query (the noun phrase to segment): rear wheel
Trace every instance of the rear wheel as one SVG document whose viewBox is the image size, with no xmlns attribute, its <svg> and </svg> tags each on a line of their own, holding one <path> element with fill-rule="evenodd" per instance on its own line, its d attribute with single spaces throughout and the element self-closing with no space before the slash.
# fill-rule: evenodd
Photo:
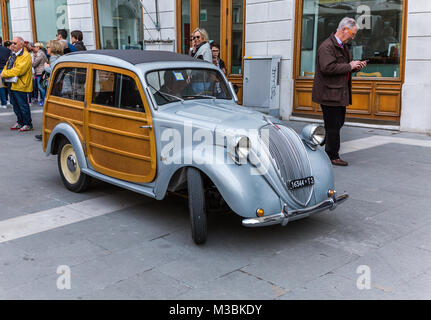
<svg viewBox="0 0 431 320">
<path fill-rule="evenodd" d="M 198 169 L 192 168 L 188 168 L 187 171 L 188 195 L 189 210 L 190 216 L 192 236 L 193 239 L 196 244 L 202 244 L 206 242 L 207 236 L 207 214 L 205 208 L 205 193 L 203 181 L 202 177 Z"/>
<path fill-rule="evenodd" d="M 82 172 L 79 166 L 75 151 L 71 143 L 67 139 L 63 139 L 60 143 L 58 151 L 58 164 L 59 172 L 63 182 L 67 189 L 76 192 L 83 192 L 88 186 L 90 179 L 91 178 Z"/>
</svg>

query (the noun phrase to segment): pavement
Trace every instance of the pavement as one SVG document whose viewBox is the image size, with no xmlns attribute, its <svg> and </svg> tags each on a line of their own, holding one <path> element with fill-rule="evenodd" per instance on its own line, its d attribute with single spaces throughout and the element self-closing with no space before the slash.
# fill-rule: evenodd
<svg viewBox="0 0 431 320">
<path fill-rule="evenodd" d="M 40 133 L 42 121 L 41 107 L 32 106 L 34 131 L 21 133 L 8 130 L 16 121 L 11 109 L 0 111 L 0 284 L 0 299 L 211 299 L 222 300 L 251 299 L 256 300 L 351 299 L 431 299 L 431 137 L 426 135 L 347 126 L 342 129 L 342 158 L 349 162 L 349 167 L 334 167 L 337 191 L 347 191 L 351 198 L 336 209 L 281 226 L 252 229 L 242 227 L 240 218 L 232 213 L 209 215 L 209 236 L 206 245 L 196 246 L 191 239 L 187 204 L 184 199 L 172 196 L 159 201 L 97 181 L 84 193 L 76 194 L 65 189 L 60 179 L 55 156 L 46 157 L 39 142 L 34 140 L 34 135 Z M 288 124 L 299 131 L 305 123 L 295 121 Z"/>
</svg>

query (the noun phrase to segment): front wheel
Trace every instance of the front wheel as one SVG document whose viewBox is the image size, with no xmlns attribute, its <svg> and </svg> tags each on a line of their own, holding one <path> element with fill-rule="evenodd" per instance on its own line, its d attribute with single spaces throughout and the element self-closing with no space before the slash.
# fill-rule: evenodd
<svg viewBox="0 0 431 320">
<path fill-rule="evenodd" d="M 192 236 L 193 239 L 196 244 L 202 244 L 206 242 L 207 236 L 207 214 L 205 208 L 205 194 L 203 180 L 199 170 L 192 168 L 188 168 L 187 171 L 188 195 L 189 210 L 190 216 Z"/>
<path fill-rule="evenodd" d="M 63 182 L 67 189 L 76 192 L 80 192 L 84 191 L 88 186 L 90 179 L 91 178 L 82 172 L 79 166 L 75 151 L 71 143 L 67 139 L 63 139 L 59 145 L 58 154 L 58 164 L 59 172 Z"/>
</svg>

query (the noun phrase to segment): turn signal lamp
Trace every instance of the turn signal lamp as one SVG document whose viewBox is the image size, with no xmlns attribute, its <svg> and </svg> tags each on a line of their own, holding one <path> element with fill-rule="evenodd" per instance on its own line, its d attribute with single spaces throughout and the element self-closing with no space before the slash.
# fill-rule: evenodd
<svg viewBox="0 0 431 320">
<path fill-rule="evenodd" d="M 335 193 L 335 190 L 330 190 L 332 189 L 328 190 L 328 197 L 333 197 Z"/>
<path fill-rule="evenodd" d="M 260 208 L 256 210 L 256 214 L 258 217 L 262 217 L 264 214 L 264 210 Z"/>
</svg>

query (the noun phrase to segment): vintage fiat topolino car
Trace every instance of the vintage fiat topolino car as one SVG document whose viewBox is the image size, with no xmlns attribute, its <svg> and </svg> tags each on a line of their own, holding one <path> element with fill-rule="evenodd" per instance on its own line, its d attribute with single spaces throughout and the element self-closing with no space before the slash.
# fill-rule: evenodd
<svg viewBox="0 0 431 320">
<path fill-rule="evenodd" d="M 215 65 L 171 52 L 126 50 L 97 50 L 68 54 L 58 59 L 51 77 L 43 112 L 43 148 L 47 155 L 57 155 L 59 173 L 64 184 L 70 191 L 81 192 L 85 190 L 91 177 L 161 200 L 169 192 L 182 193 L 188 197 L 192 237 L 197 244 L 204 243 L 207 238 L 207 213 L 218 207 L 230 209 L 243 218 L 242 225 L 250 227 L 278 224 L 285 225 L 289 222 L 328 209 L 332 209 L 348 198 L 347 194 L 336 195 L 332 167 L 325 152 L 320 147 L 325 135 L 323 127 L 315 124 L 305 126 L 300 134 L 274 118 L 239 106 L 234 88 Z"/>
</svg>

